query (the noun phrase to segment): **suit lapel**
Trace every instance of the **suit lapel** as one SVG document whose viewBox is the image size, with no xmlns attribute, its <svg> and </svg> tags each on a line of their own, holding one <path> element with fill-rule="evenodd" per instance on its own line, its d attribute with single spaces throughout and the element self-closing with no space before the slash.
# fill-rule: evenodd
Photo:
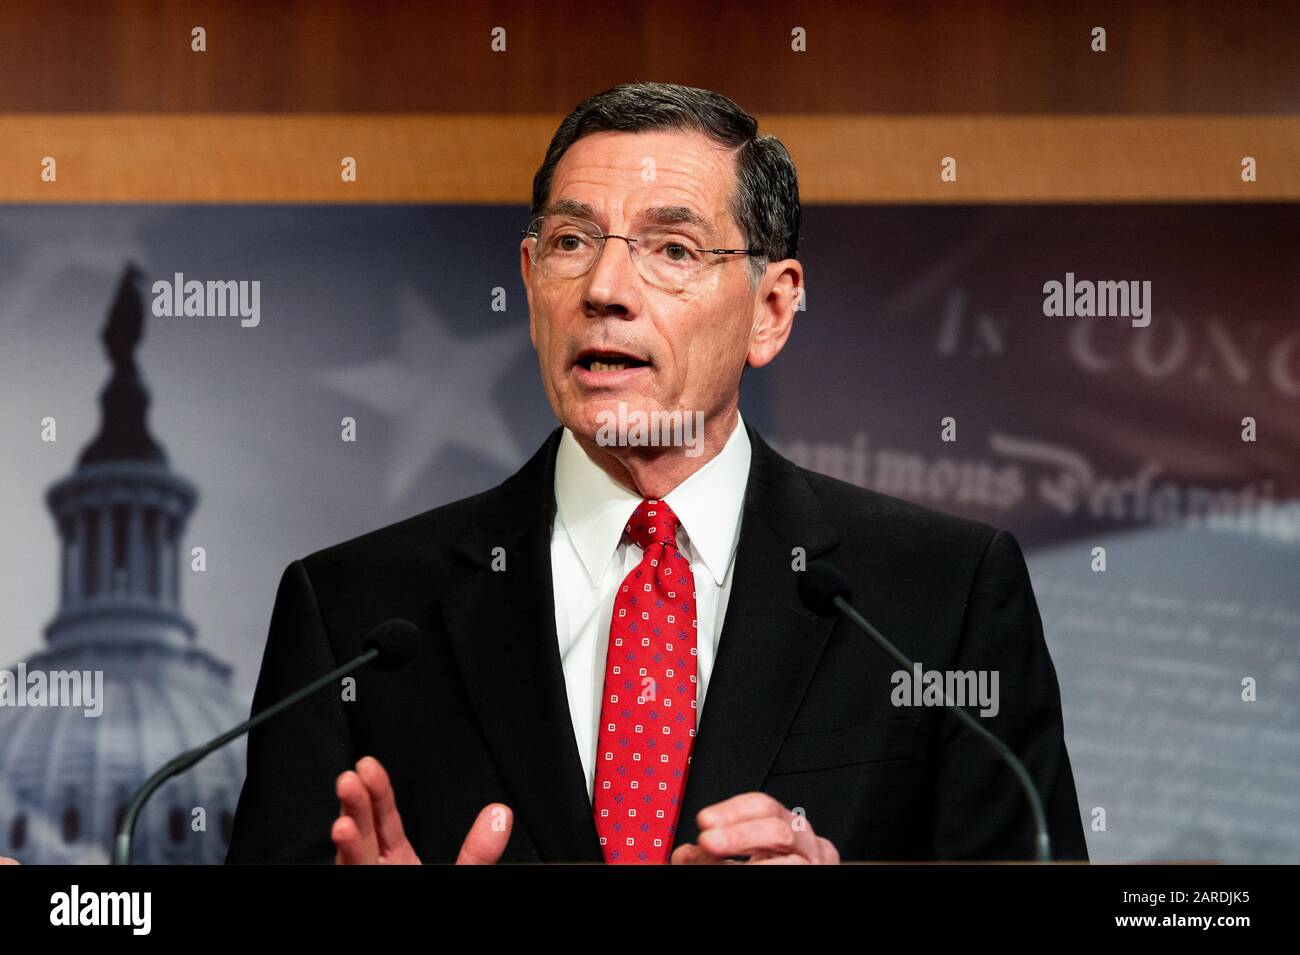
<svg viewBox="0 0 1300 955">
<path fill-rule="evenodd" d="M 554 460 L 561 430 L 557 429 L 532 459 L 499 489 L 500 501 L 487 502 L 480 520 L 466 530 L 456 549 L 477 567 L 440 597 L 439 605 L 466 688 L 492 754 L 515 800 L 512 806 L 532 837 L 543 861 L 603 861 L 570 715 L 556 632 L 550 554 L 551 523 L 554 513 Z M 505 570 L 492 569 L 493 548 L 504 548 Z"/>
<path fill-rule="evenodd" d="M 726 616 L 696 739 L 673 847 L 696 840 L 700 831 L 694 818 L 700 809 L 738 794 L 759 789 L 793 721 L 834 623 L 811 615 L 802 606 L 796 587 L 794 547 L 802 548 L 808 561 L 832 548 L 839 541 L 800 470 L 778 455 L 749 427 L 752 455 L 741 529 Z"/>
</svg>

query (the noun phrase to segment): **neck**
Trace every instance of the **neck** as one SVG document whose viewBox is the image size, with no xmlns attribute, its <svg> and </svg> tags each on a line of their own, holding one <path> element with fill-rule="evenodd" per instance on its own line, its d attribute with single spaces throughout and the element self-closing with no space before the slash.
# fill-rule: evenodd
<svg viewBox="0 0 1300 955">
<path fill-rule="evenodd" d="M 703 448 L 700 454 L 688 458 L 681 447 L 606 447 L 598 445 L 592 438 L 574 433 L 575 438 L 589 458 L 618 484 L 646 499 L 661 499 L 719 454 L 733 432 L 737 419 L 737 406 L 734 402 L 723 414 L 708 417 L 705 422 Z"/>
</svg>

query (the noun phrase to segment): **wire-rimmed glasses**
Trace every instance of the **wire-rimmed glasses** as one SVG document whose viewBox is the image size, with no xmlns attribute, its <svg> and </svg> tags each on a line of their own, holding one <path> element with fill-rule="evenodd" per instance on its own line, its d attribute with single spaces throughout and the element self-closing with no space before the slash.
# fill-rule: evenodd
<svg viewBox="0 0 1300 955">
<path fill-rule="evenodd" d="M 536 216 L 521 234 L 533 239 L 529 252 L 531 261 L 549 278 L 564 279 L 583 276 L 601 256 L 607 238 L 623 239 L 628 245 L 630 256 L 639 273 L 646 282 L 666 291 L 680 293 L 692 287 L 704 271 L 718 261 L 719 256 L 743 255 L 752 256 L 761 255 L 759 251 L 746 249 L 698 248 L 690 237 L 674 226 L 650 226 L 635 237 L 605 234 L 597 224 L 582 218 L 564 215 Z"/>
</svg>

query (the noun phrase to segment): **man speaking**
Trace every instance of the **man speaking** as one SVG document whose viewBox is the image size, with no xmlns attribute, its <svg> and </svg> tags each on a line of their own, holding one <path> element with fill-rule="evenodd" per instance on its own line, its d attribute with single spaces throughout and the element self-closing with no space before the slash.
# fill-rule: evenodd
<svg viewBox="0 0 1300 955">
<path fill-rule="evenodd" d="M 801 215 L 796 172 L 786 149 L 729 99 L 705 90 L 642 82 L 615 87 L 584 102 L 561 123 L 534 178 L 530 223 L 521 240 L 520 261 L 543 386 L 560 425 L 523 468 L 497 487 L 292 562 L 281 580 L 253 706 L 257 712 L 355 655 L 376 623 L 405 617 L 424 634 L 416 660 L 393 673 L 363 671 L 341 691 L 323 691 L 254 730 L 227 862 L 449 863 L 540 862 L 679 863 L 1031 858 L 1034 833 L 1027 802 L 1012 773 L 978 737 L 939 707 L 898 697 L 897 664 L 853 627 L 813 615 L 799 599 L 798 576 L 813 559 L 832 563 L 853 585 L 857 610 L 927 672 L 991 674 L 999 700 L 976 717 L 1022 759 L 1043 801 L 1057 858 L 1087 858 L 1055 677 L 1021 550 L 1011 534 L 803 470 L 774 452 L 738 413 L 742 371 L 773 362 L 789 339 L 804 281 L 796 250 Z"/>
</svg>

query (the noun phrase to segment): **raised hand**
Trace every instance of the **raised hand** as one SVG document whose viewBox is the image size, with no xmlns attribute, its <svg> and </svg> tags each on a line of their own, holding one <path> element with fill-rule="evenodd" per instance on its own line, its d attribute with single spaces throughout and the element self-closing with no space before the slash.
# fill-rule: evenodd
<svg viewBox="0 0 1300 955">
<path fill-rule="evenodd" d="M 355 769 L 342 773 L 336 781 L 336 794 L 340 802 L 340 814 L 331 828 L 331 838 L 336 847 L 336 864 L 351 865 L 379 864 L 384 865 L 422 864 L 405 834 L 388 774 L 376 758 L 366 756 L 357 762 Z M 457 864 L 492 864 L 498 861 L 508 842 L 513 821 L 510 808 L 498 802 L 483 808 L 472 825 L 456 860 Z"/>
</svg>

